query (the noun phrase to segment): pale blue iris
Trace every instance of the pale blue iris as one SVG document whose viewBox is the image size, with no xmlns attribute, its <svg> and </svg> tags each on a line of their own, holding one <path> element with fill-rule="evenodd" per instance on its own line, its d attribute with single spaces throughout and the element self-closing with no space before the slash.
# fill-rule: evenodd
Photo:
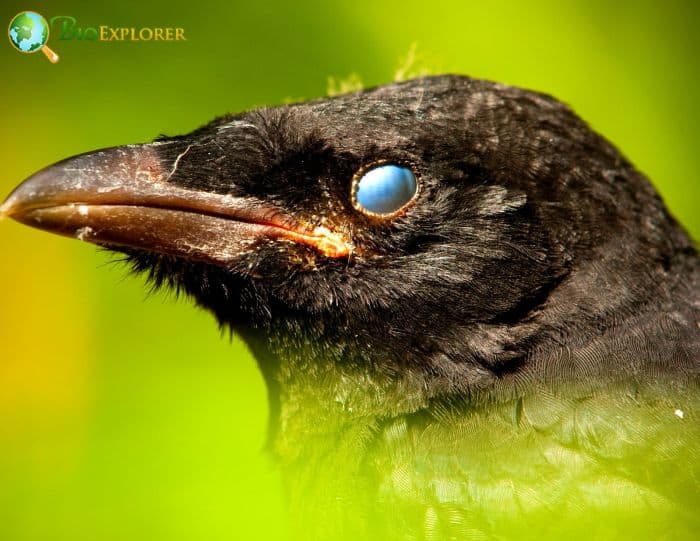
<svg viewBox="0 0 700 541">
<path fill-rule="evenodd" d="M 366 172 L 358 181 L 355 194 L 356 202 L 362 209 L 375 214 L 390 214 L 400 209 L 413 198 L 417 190 L 417 181 L 415 176 L 409 168 L 395 165 L 380 165 Z"/>
</svg>

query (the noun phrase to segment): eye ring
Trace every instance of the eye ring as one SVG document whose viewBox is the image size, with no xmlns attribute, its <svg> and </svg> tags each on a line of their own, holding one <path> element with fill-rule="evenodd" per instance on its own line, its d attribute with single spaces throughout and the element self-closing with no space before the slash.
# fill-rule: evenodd
<svg viewBox="0 0 700 541">
<path fill-rule="evenodd" d="M 354 208 L 367 216 L 384 220 L 394 218 L 406 212 L 416 201 L 422 190 L 421 178 L 412 164 L 406 162 L 394 160 L 377 160 L 362 166 L 353 176 L 351 186 L 351 201 Z M 361 181 L 374 171 L 378 172 L 367 180 L 369 187 L 361 190 Z M 395 194 L 388 194 L 386 190 L 393 190 Z"/>
</svg>

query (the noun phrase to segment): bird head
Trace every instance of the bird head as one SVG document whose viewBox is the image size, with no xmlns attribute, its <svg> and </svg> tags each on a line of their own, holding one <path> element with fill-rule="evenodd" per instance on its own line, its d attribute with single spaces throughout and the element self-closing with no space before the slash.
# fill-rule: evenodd
<svg viewBox="0 0 700 541">
<path fill-rule="evenodd" d="M 92 242 L 127 254 L 135 268 L 146 272 L 154 283 L 182 289 L 215 314 L 219 321 L 245 334 L 259 336 L 275 351 L 306 348 L 335 361 L 383 363 L 389 366 L 466 366 L 473 381 L 519 368 L 528 350 L 543 338 L 561 335 L 556 319 L 573 326 L 630 308 L 626 286 L 638 266 L 662 265 L 676 244 L 686 242 L 651 187 L 618 152 L 561 103 L 545 95 L 460 76 L 438 76 L 397 83 L 332 98 L 263 109 L 222 117 L 187 135 L 161 138 L 152 143 L 111 148 L 67 159 L 30 177 L 11 194 L 1 211 L 26 224 Z M 598 296 L 606 287 L 612 294 L 601 304 Z"/>
</svg>

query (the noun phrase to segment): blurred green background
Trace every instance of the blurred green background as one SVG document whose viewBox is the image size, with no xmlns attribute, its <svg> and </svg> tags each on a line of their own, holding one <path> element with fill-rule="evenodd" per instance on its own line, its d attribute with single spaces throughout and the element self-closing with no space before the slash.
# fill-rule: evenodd
<svg viewBox="0 0 700 541">
<path fill-rule="evenodd" d="M 303 2 L 120 2 L 104 8 L 95 2 L 5 2 L 0 10 L 5 25 L 17 12 L 31 8 L 46 16 L 73 15 L 80 25 L 185 27 L 186 42 L 110 43 L 49 40 L 62 60 L 53 66 L 41 54 L 19 55 L 7 41 L 0 48 L 2 79 L 0 106 L 0 198 L 33 172 L 59 159 L 95 148 L 149 140 L 158 135 L 184 133 L 223 113 L 325 94 L 329 77 L 344 78 L 355 72 L 367 86 L 390 81 L 415 43 L 420 65 L 434 72 L 457 72 L 546 91 L 571 104 L 588 122 L 618 145 L 656 184 L 672 211 L 697 239 L 700 232 L 699 92 L 697 9 L 689 2 L 520 1 L 496 2 L 442 1 L 345 2 L 322 0 Z M 3 221 L 0 232 L 0 540 L 69 539 L 281 539 L 286 528 L 278 478 L 262 452 L 267 414 L 263 381 L 240 342 L 220 335 L 211 316 L 164 294 L 148 296 L 142 280 L 93 247 Z"/>
</svg>

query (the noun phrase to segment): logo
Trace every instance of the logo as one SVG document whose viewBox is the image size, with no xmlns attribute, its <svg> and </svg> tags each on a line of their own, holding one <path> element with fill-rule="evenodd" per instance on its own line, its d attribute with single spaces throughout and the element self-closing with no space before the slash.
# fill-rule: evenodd
<svg viewBox="0 0 700 541">
<path fill-rule="evenodd" d="M 11 21 L 8 30 L 8 36 L 13 47 L 20 52 L 30 54 L 41 50 L 50 62 L 55 63 L 59 62 L 59 56 L 46 45 L 49 38 L 50 30 L 49 25 L 44 17 L 35 12 L 29 11 L 25 11 L 16 15 Z"/>
<path fill-rule="evenodd" d="M 114 27 L 107 25 L 100 25 L 96 27 L 78 27 L 76 17 L 64 15 L 53 16 L 48 24 L 44 17 L 34 11 L 25 11 L 18 14 L 11 20 L 8 30 L 8 35 L 10 42 L 15 49 L 22 53 L 32 53 L 41 50 L 52 63 L 57 63 L 59 59 L 58 55 L 46 45 L 51 29 L 58 33 L 58 41 L 72 40 L 109 42 L 116 41 L 186 41 L 183 28 L 161 27 Z"/>
</svg>

